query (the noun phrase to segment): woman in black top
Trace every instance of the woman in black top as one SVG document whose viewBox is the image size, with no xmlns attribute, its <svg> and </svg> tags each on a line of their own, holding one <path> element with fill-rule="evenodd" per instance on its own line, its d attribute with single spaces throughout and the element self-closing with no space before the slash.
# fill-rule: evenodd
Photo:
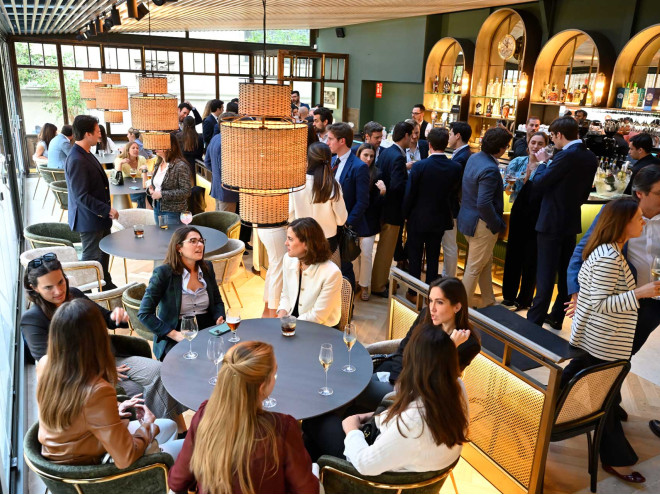
<svg viewBox="0 0 660 495">
<path fill-rule="evenodd" d="M 196 159 L 202 160 L 204 152 L 204 144 L 203 137 L 198 134 L 195 128 L 195 119 L 191 116 L 187 116 L 183 122 L 182 130 L 176 133 L 184 157 L 190 167 L 192 186 L 196 185 Z"/>
</svg>

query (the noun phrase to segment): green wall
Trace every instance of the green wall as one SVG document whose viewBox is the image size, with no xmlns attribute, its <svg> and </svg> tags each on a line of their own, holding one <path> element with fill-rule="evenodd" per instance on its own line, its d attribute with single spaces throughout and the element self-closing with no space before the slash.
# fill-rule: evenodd
<svg viewBox="0 0 660 495">
<path fill-rule="evenodd" d="M 383 97 L 378 99 L 374 97 L 375 93 L 375 81 L 363 81 L 362 88 L 362 102 L 360 106 L 361 111 L 360 120 L 360 129 L 370 120 L 374 120 L 385 126 L 389 132 L 391 126 L 403 120 L 411 118 L 411 110 L 414 105 L 421 102 L 421 85 L 416 83 L 405 83 L 387 82 L 383 83 Z"/>
</svg>

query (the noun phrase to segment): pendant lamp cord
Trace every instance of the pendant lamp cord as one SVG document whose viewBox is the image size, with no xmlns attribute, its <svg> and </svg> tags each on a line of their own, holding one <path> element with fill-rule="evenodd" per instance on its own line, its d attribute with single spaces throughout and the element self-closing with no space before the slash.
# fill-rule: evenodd
<svg viewBox="0 0 660 495">
<path fill-rule="evenodd" d="M 267 67 L 266 50 L 266 43 L 267 45 L 266 38 L 266 0 L 262 0 L 263 8 L 263 66 L 263 84 L 266 84 L 267 76 L 266 65 Z"/>
</svg>

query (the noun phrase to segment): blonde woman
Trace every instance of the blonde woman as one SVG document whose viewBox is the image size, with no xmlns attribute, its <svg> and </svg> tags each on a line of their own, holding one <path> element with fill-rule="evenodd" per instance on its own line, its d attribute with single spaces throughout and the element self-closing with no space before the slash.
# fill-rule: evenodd
<svg viewBox="0 0 660 495">
<path fill-rule="evenodd" d="M 125 179 L 131 177 L 131 172 L 134 171 L 136 175 L 142 176 L 143 182 L 147 180 L 148 165 L 146 159 L 140 155 L 140 148 L 138 143 L 134 141 L 128 143 L 122 150 L 114 162 L 115 170 L 121 170 Z M 131 194 L 130 197 L 132 201 L 137 203 L 138 208 L 146 208 L 146 196 L 143 192 L 142 194 Z"/>
<path fill-rule="evenodd" d="M 202 493 L 319 493 L 319 483 L 313 473 L 311 460 L 304 447 L 299 426 L 294 418 L 288 415 L 263 411 L 261 403 L 274 389 L 277 372 L 277 365 L 272 346 L 264 342 L 246 341 L 233 346 L 224 357 L 215 388 L 209 400 L 202 403 L 192 420 L 191 426 L 177 461 L 170 471 L 168 480 L 171 490 L 177 493 L 197 492 Z"/>
</svg>

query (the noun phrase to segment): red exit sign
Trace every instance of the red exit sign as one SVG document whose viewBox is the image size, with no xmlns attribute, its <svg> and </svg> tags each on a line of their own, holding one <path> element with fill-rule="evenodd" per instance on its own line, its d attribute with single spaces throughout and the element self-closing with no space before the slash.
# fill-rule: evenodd
<svg viewBox="0 0 660 495">
<path fill-rule="evenodd" d="M 383 84 L 379 82 L 380 83 L 376 83 L 376 98 L 382 98 L 383 92 Z"/>
</svg>

